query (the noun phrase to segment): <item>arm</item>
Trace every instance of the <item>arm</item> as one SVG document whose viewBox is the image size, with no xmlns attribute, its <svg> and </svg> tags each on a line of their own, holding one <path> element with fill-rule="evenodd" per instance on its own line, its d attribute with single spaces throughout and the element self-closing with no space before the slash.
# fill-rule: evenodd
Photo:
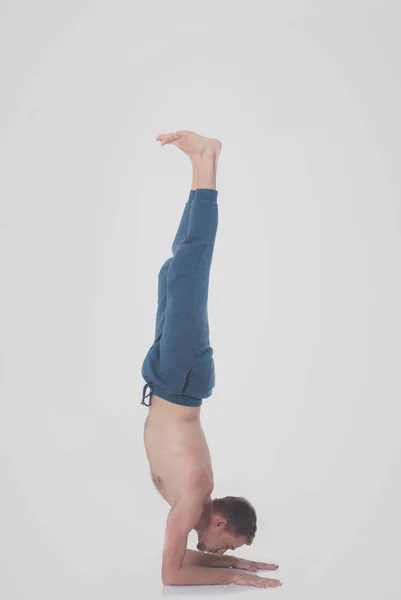
<svg viewBox="0 0 401 600">
<path fill-rule="evenodd" d="M 186 496 L 185 503 L 182 503 L 170 511 L 167 521 L 164 546 L 163 551 L 162 582 L 166 585 L 187 585 L 228 584 L 233 583 L 233 573 L 231 569 L 217 569 L 200 566 L 194 566 L 185 564 L 185 559 L 187 548 L 187 542 L 188 534 L 199 521 L 202 511 L 203 503 L 201 499 L 197 498 L 193 498 Z"/>
<path fill-rule="evenodd" d="M 220 556 L 187 549 L 185 555 L 183 564 L 186 565 L 216 567 L 232 567 L 238 569 L 248 570 L 254 572 L 260 570 L 276 570 L 279 565 L 246 559 L 231 555 Z"/>
<path fill-rule="evenodd" d="M 238 559 L 235 556 L 231 555 L 222 556 L 211 554 L 189 549 L 187 549 L 184 558 L 183 565 L 188 566 L 218 567 L 235 567 Z"/>
</svg>

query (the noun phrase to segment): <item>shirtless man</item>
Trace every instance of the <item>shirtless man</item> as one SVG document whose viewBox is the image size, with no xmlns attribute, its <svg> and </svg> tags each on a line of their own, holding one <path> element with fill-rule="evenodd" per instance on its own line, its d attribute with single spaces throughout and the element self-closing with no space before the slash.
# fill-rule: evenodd
<svg viewBox="0 0 401 600">
<path fill-rule="evenodd" d="M 243 545 L 252 543 L 256 530 L 256 514 L 252 505 L 243 497 L 210 498 L 213 488 L 213 474 L 210 454 L 200 420 L 200 410 L 203 399 L 209 397 L 215 384 L 213 350 L 210 345 L 207 312 L 208 284 L 218 220 L 216 177 L 217 164 L 222 145 L 218 140 L 204 137 L 188 131 L 180 131 L 173 133 L 160 135 L 155 139 L 163 145 L 174 144 L 190 158 L 193 170 L 192 188 L 172 248 L 173 256 L 164 263 L 158 275 L 158 304 L 155 339 L 142 364 L 142 374 L 146 382 L 143 391 L 142 404 L 149 407 L 144 429 L 144 442 L 153 482 L 170 507 L 166 525 L 162 563 L 162 582 L 166 585 L 236 584 L 260 587 L 275 587 L 281 585 L 280 580 L 262 577 L 243 571 L 276 570 L 278 565 L 246 560 L 231 555 L 223 556 L 227 550 L 234 550 Z M 197 551 L 187 549 L 187 538 L 191 530 L 195 530 L 198 536 Z M 147 387 L 152 391 L 145 395 Z M 149 404 L 144 403 L 149 396 Z"/>
</svg>

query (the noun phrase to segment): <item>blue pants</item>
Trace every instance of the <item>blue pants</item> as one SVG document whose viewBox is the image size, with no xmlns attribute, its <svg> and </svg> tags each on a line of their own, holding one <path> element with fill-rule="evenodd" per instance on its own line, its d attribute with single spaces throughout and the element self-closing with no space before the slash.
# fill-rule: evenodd
<svg viewBox="0 0 401 600">
<path fill-rule="evenodd" d="M 203 398 L 211 396 L 215 383 L 213 349 L 210 345 L 208 315 L 208 301 L 209 278 L 218 223 L 217 191 L 210 189 L 198 189 L 190 192 L 172 247 L 172 256 L 165 261 L 158 274 L 158 304 L 156 322 L 155 338 L 143 362 L 141 372 L 146 384 L 143 389 L 141 405 L 150 406 L 152 393 L 172 403 L 188 406 L 201 406 Z M 149 404 L 145 403 L 145 397 L 149 397 Z M 144 395 L 149 386 L 150 394 Z"/>
</svg>

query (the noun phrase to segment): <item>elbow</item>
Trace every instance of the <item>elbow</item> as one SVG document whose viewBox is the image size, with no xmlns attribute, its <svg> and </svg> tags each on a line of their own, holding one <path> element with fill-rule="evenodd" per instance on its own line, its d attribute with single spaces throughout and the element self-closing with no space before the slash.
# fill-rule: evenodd
<svg viewBox="0 0 401 600">
<path fill-rule="evenodd" d="M 170 571 L 164 572 L 162 571 L 162 585 L 172 586 L 177 585 L 175 586 L 186 585 L 187 583 L 186 578 L 184 575 L 183 568 L 179 568 L 181 569 Z"/>
<path fill-rule="evenodd" d="M 162 584 L 165 585 L 175 585 L 176 583 L 176 578 L 174 577 L 172 573 L 170 573 L 162 571 Z"/>
</svg>

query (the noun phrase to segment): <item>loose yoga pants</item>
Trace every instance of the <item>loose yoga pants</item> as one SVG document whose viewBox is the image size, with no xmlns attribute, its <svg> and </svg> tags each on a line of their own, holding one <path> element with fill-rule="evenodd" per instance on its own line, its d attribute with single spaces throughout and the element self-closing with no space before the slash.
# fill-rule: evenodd
<svg viewBox="0 0 401 600">
<path fill-rule="evenodd" d="M 155 338 L 143 362 L 141 372 L 146 384 L 143 389 L 141 405 L 149 406 L 153 394 L 173 403 L 188 406 L 200 406 L 204 398 L 211 396 L 215 383 L 215 374 L 213 352 L 209 339 L 208 306 L 209 277 L 218 223 L 217 191 L 212 189 L 198 189 L 190 192 L 172 247 L 173 256 L 166 260 L 158 274 L 158 304 L 156 322 Z M 144 401 L 149 396 L 149 405 Z M 148 387 L 151 391 L 145 396 Z"/>
</svg>

